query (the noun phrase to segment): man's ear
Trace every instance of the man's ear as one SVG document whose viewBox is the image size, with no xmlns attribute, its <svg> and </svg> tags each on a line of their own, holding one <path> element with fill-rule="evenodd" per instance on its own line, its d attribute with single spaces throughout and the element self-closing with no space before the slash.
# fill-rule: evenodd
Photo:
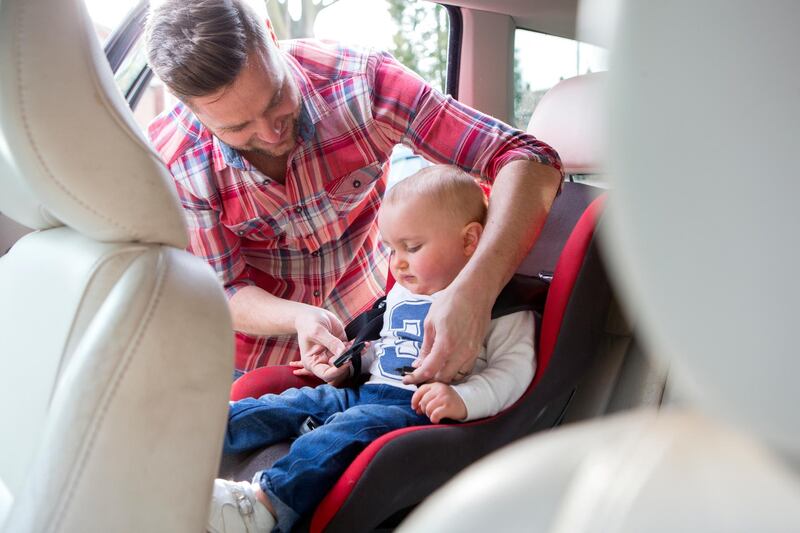
<svg viewBox="0 0 800 533">
<path fill-rule="evenodd" d="M 471 222 L 463 228 L 462 232 L 464 245 L 464 252 L 467 257 L 469 257 L 475 252 L 483 230 L 483 226 L 478 222 Z"/>
</svg>

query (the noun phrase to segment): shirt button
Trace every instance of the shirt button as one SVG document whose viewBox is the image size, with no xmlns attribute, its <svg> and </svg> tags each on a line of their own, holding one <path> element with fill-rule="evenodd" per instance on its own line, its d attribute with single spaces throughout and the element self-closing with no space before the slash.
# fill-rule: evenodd
<svg viewBox="0 0 800 533">
<path fill-rule="evenodd" d="M 320 292 L 319 290 L 315 290 L 313 293 L 313 294 L 315 297 L 319 297 L 320 296 Z"/>
<path fill-rule="evenodd" d="M 244 230 L 239 230 L 238 232 L 237 230 L 237 235 L 242 236 L 246 233 L 245 232 Z"/>
<path fill-rule="evenodd" d="M 358 188 L 362 185 L 361 184 L 360 180 L 354 180 L 353 182 L 353 186 L 356 188 Z"/>
<path fill-rule="evenodd" d="M 301 206 L 297 206 L 296 208 L 295 206 L 294 212 L 298 214 L 302 213 L 303 210 Z"/>
<path fill-rule="evenodd" d="M 312 257 L 317 257 L 321 254 L 320 253 L 317 249 L 317 251 L 314 251 L 311 253 Z"/>
</svg>

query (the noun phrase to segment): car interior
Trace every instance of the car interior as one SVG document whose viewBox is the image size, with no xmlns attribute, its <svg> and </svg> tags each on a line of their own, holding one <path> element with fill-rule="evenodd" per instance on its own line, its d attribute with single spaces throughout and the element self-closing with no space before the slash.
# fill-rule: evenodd
<svg viewBox="0 0 800 533">
<path fill-rule="evenodd" d="M 585 42 L 611 51 L 608 72 L 576 72 L 543 91 L 523 128 L 557 149 L 567 174 L 541 234 L 516 275 L 532 288 L 528 303 L 537 313 L 537 374 L 521 400 L 488 420 L 401 429 L 376 440 L 354 461 L 299 531 L 749 531 L 800 531 L 800 432 L 791 331 L 800 285 L 795 281 L 797 213 L 791 168 L 800 126 L 800 74 L 794 65 L 800 7 L 790 0 L 775 3 L 599 0 L 452 0 L 447 7 L 450 26 L 445 90 L 467 104 L 507 122 L 515 121 L 516 64 L 537 52 L 514 43 L 521 30 Z M 214 477 L 246 479 L 287 452 L 286 443 L 243 456 L 220 458 L 228 401 L 305 384 L 286 367 L 268 367 L 246 374 L 232 385 L 233 331 L 222 287 L 204 263 L 184 250 L 188 240 L 172 179 L 148 143 L 135 114 L 153 80 L 139 53 L 148 1 L 136 3 L 102 45 L 84 0 L 0 0 L 0 498 L 0 532 L 203 531 Z"/>
</svg>

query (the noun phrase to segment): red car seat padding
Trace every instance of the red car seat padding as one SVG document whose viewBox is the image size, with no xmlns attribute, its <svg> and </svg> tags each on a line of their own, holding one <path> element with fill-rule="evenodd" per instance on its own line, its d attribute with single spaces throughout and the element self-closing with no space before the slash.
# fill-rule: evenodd
<svg viewBox="0 0 800 533">
<path fill-rule="evenodd" d="M 250 397 L 259 397 L 266 394 L 278 394 L 290 388 L 298 388 L 306 386 L 314 387 L 324 382 L 314 376 L 306 377 L 297 376 L 293 374 L 294 369 L 286 364 L 280 366 L 265 367 L 244 374 L 233 383 L 231 389 L 230 400 L 235 401 Z"/>
<path fill-rule="evenodd" d="M 538 357 L 538 367 L 533 382 L 534 386 L 540 380 L 551 359 L 563 322 L 564 315 L 577 278 L 584 260 L 600 215 L 603 209 L 607 196 L 603 194 L 592 202 L 577 223 L 565 245 L 557 263 L 554 277 L 547 296 L 540 333 Z"/>
</svg>

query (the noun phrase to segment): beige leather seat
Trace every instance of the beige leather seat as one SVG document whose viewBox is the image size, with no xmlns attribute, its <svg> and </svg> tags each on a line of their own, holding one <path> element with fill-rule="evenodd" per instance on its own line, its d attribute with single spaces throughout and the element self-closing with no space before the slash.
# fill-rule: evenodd
<svg viewBox="0 0 800 533">
<path fill-rule="evenodd" d="M 30 232 L 30 229 L 23 226 L 11 219 L 0 213 L 0 257 L 6 253 L 16 241 L 24 235 Z"/>
<path fill-rule="evenodd" d="M 532 114 L 527 131 L 556 148 L 562 160 L 565 173 L 569 175 L 604 174 L 606 163 L 606 145 L 603 133 L 605 126 L 605 114 L 600 112 L 608 81 L 606 72 L 596 72 L 562 80 L 544 95 Z"/>
<path fill-rule="evenodd" d="M 22 238 L 0 261 L 0 530 L 7 532 L 197 532 L 203 528 L 224 429 L 233 356 L 233 336 L 223 292 L 209 267 L 183 250 L 188 239 L 170 178 L 138 130 L 123 99 L 119 95 L 81 0 L 3 0 L 0 4 L 0 211 L 36 231 Z"/>
<path fill-rule="evenodd" d="M 403 525 L 399 531 L 664 532 L 800 532 L 800 423 L 796 321 L 800 289 L 797 273 L 800 182 L 796 175 L 800 76 L 794 55 L 800 44 L 796 28 L 800 7 L 796 2 L 773 3 L 768 10 L 754 2 L 628 0 L 620 4 L 610 83 L 610 161 L 615 190 L 608 207 L 607 250 L 628 314 L 634 317 L 650 352 L 671 365 L 671 376 L 684 392 L 687 407 L 646 409 L 529 438 L 478 463 L 428 500 Z"/>
</svg>

